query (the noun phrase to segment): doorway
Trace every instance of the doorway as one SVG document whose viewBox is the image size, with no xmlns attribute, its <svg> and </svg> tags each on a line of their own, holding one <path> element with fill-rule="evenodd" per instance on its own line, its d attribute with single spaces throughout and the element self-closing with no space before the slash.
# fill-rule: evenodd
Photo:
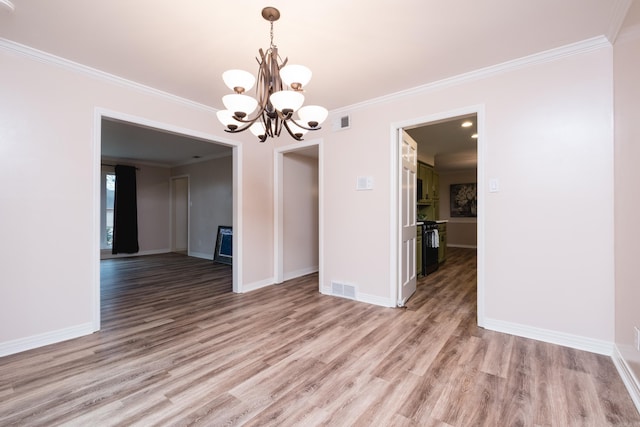
<svg viewBox="0 0 640 427">
<path fill-rule="evenodd" d="M 225 223 L 231 223 L 234 229 L 233 247 L 238 248 L 238 237 L 242 232 L 241 213 L 237 203 L 242 197 L 241 179 L 239 175 L 242 151 L 238 142 L 130 115 L 96 108 L 94 118 L 94 126 L 93 155 L 95 166 L 93 191 L 94 195 L 94 232 L 95 247 L 99 247 L 101 231 L 101 179 L 100 166 L 103 157 L 118 159 L 122 159 L 124 163 L 141 165 L 140 168 L 151 168 L 155 171 L 153 175 L 139 174 L 153 195 L 165 194 L 161 198 L 165 202 L 157 203 L 158 197 L 147 198 L 138 196 L 146 205 L 147 213 L 144 217 L 150 221 L 165 224 L 157 233 L 148 227 L 146 233 L 155 243 L 145 250 L 142 244 L 138 255 L 150 255 L 170 252 L 175 247 L 189 249 L 190 209 L 189 205 L 190 199 L 189 184 L 193 184 L 190 177 L 185 192 L 184 187 L 185 181 L 178 181 L 176 190 L 181 196 L 180 207 L 174 217 L 182 216 L 181 225 L 175 228 L 177 234 L 173 236 L 171 216 L 171 168 L 178 166 L 162 165 L 167 158 L 177 155 L 188 156 L 178 164 L 185 167 L 191 164 L 225 157 L 229 159 L 226 168 L 228 178 L 230 213 Z M 92 326 L 94 331 L 100 330 L 101 319 L 100 272 L 100 253 L 96 250 L 92 264 L 93 271 Z M 231 280 L 234 292 L 242 292 L 242 253 L 234 250 Z M 152 141 L 143 137 L 143 142 L 152 143 L 146 147 L 137 140 L 125 137 L 117 132 L 133 131 L 152 135 Z M 212 260 L 215 241 L 215 233 L 208 233 L 203 238 L 211 241 L 211 250 L 207 250 L 207 257 Z M 112 132 L 112 144 L 106 144 L 105 133 L 109 128 Z M 178 171 L 178 178 L 189 173 Z M 143 150 L 147 154 L 141 155 L 135 150 Z M 202 155 L 199 151 L 205 149 L 207 154 Z M 154 182 L 148 182 L 151 175 Z"/>
<path fill-rule="evenodd" d="M 315 272 L 319 273 L 319 288 L 322 281 L 322 148 L 320 139 L 275 149 L 274 156 L 275 167 L 274 174 L 274 281 L 278 283 Z"/>
<path fill-rule="evenodd" d="M 454 243 L 454 246 L 467 247 L 475 247 L 477 252 L 477 319 L 479 327 L 484 325 L 484 220 L 484 195 L 482 190 L 484 186 L 484 107 L 480 105 L 409 120 L 391 125 L 395 136 L 403 130 L 410 134 L 418 143 L 418 160 L 431 167 L 431 171 L 437 170 L 438 160 L 444 166 L 443 180 L 435 187 L 439 189 L 439 196 L 433 197 L 421 207 L 416 206 L 416 216 L 430 220 L 445 219 L 452 223 L 446 227 L 454 226 L 455 231 L 451 237 L 458 239 L 460 230 L 465 229 L 469 234 L 469 228 L 473 225 L 474 241 L 467 244 Z M 450 187 L 460 177 L 467 183 L 474 183 L 477 190 L 475 209 L 476 218 L 452 219 Z M 472 132 L 466 138 L 467 146 L 461 145 L 454 149 L 452 141 L 447 141 L 445 135 L 438 136 L 436 141 L 426 141 L 422 138 L 421 133 L 428 134 L 438 128 L 448 128 L 452 130 L 456 126 L 460 127 L 463 121 L 470 121 L 477 127 L 473 148 L 469 149 Z M 400 296 L 401 273 L 404 265 L 410 262 L 406 257 L 406 251 L 401 251 L 401 218 L 402 212 L 398 209 L 393 232 L 396 237 L 397 265 L 395 269 L 396 276 L 392 295 Z M 396 177 L 396 184 L 393 188 L 394 194 L 393 200 L 397 200 L 399 205 L 401 191 L 399 179 Z M 394 176 L 398 177 L 402 159 L 395 158 L 393 166 Z M 399 137 L 395 137 L 393 142 L 396 152 L 401 142 Z"/>
</svg>

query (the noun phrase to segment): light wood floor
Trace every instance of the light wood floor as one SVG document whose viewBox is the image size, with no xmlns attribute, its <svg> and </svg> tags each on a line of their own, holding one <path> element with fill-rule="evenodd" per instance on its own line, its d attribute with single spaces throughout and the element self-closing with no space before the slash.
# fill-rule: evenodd
<svg viewBox="0 0 640 427">
<path fill-rule="evenodd" d="M 476 328 L 475 250 L 452 249 L 444 267 L 418 283 L 418 290 L 405 309 L 389 309 L 319 294 L 316 274 L 242 295 L 231 293 L 231 267 L 175 254 L 102 261 L 103 330 L 95 334 L 0 359 L 0 425 L 39 426 L 68 425 L 86 426 L 127 425 L 369 426 L 640 426 L 640 417 L 608 357 Z"/>
</svg>

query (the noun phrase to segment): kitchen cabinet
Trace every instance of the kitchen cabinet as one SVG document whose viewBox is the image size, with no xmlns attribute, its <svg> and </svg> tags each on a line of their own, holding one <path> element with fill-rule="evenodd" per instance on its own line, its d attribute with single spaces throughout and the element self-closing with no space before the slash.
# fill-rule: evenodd
<svg viewBox="0 0 640 427">
<path fill-rule="evenodd" d="M 418 201 L 421 202 L 428 200 L 429 196 L 429 180 L 428 176 L 431 169 L 429 165 L 418 161 L 418 169 L 417 178 L 422 181 L 422 194 L 417 195 Z"/>
<path fill-rule="evenodd" d="M 447 222 L 439 222 L 438 225 L 439 244 L 438 251 L 438 263 L 442 263 L 446 260 L 447 250 Z"/>
<path fill-rule="evenodd" d="M 439 220 L 439 176 L 432 166 L 422 162 L 418 161 L 418 165 L 417 178 L 422 182 L 420 194 L 417 194 L 417 210 L 418 218 L 422 219 L 435 220 Z"/>
</svg>

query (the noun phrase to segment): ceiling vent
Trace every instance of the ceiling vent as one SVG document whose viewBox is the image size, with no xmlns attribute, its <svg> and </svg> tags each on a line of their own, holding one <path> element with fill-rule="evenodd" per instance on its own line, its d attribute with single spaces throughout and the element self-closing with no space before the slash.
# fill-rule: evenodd
<svg viewBox="0 0 640 427">
<path fill-rule="evenodd" d="M 332 124 L 332 129 L 335 131 L 349 129 L 350 127 L 350 116 L 346 115 L 346 116 L 337 117 L 333 119 Z"/>
</svg>

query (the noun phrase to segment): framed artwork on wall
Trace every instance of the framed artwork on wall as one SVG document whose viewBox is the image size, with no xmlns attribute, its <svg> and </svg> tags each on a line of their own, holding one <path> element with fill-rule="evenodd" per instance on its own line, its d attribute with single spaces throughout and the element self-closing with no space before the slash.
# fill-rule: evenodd
<svg viewBox="0 0 640 427">
<path fill-rule="evenodd" d="M 216 243 L 214 251 L 214 262 L 217 262 L 232 265 L 232 227 L 228 226 L 218 226 L 218 230 L 217 234 Z"/>
<path fill-rule="evenodd" d="M 459 217 L 477 217 L 477 192 L 476 183 L 468 183 L 464 184 L 450 184 L 450 217 L 454 218 Z"/>
</svg>

